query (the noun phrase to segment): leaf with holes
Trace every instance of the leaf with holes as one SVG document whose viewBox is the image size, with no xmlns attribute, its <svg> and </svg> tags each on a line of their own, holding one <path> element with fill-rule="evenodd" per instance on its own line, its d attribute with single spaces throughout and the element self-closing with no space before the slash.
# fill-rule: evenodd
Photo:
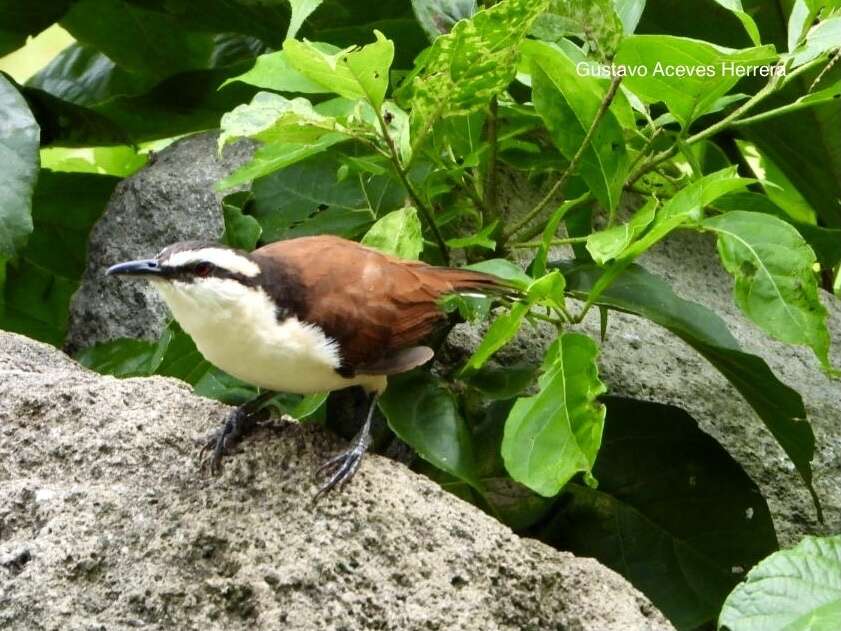
<svg viewBox="0 0 841 631">
<path fill-rule="evenodd" d="M 552 344 L 544 356 L 543 373 L 538 380 L 539 390 L 534 396 L 519 398 L 509 413 L 502 444 L 502 453 L 506 467 L 512 478 L 545 497 L 556 495 L 577 472 L 584 472 L 588 481 L 593 481 L 591 472 L 601 441 L 605 409 L 596 399 L 607 389 L 599 379 L 596 361 L 598 347 L 590 337 L 575 333 L 565 333 Z"/>
</svg>

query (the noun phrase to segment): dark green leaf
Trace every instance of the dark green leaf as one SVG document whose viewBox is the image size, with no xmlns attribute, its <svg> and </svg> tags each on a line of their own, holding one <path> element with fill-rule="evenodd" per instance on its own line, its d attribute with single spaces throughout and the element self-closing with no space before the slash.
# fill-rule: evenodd
<svg viewBox="0 0 841 631">
<path fill-rule="evenodd" d="M 76 355 L 75 359 L 84 366 L 101 374 L 107 374 L 119 377 L 147 376 L 153 374 L 156 368 L 155 361 L 157 354 L 157 343 L 133 339 L 118 339 L 93 346 L 83 350 Z"/>
<path fill-rule="evenodd" d="M 728 9 L 737 17 L 742 24 L 746 32 L 750 38 L 754 46 L 761 46 L 761 40 L 759 30 L 754 20 L 744 9 L 741 0 L 714 0 L 720 5 Z"/>
<path fill-rule="evenodd" d="M 0 13 L 3 17 L 0 26 L 0 57 L 24 45 L 28 36 L 37 34 L 61 18 L 70 5 L 70 0 L 40 0 L 36 3 L 29 0 L 0 0 Z"/>
<path fill-rule="evenodd" d="M 477 390 L 484 396 L 492 400 L 505 400 L 514 398 L 533 382 L 537 371 L 534 366 L 526 365 L 515 365 L 494 367 L 485 366 L 464 378 L 466 383 Z"/>
<path fill-rule="evenodd" d="M 823 537 L 807 536 L 793 548 L 776 552 L 761 562 L 750 571 L 745 582 L 736 586 L 725 602 L 718 621 L 719 628 L 731 631 L 836 631 L 841 620 L 841 536 Z"/>
<path fill-rule="evenodd" d="M 286 35 L 286 39 L 295 38 L 301 26 L 304 22 L 321 4 L 323 0 L 288 0 L 291 6 L 292 12 L 288 29 Z"/>
<path fill-rule="evenodd" d="M 535 109 L 543 119 L 556 146 L 569 161 L 577 154 L 586 135 L 596 117 L 605 94 L 603 87 L 596 79 L 582 76 L 576 71 L 576 65 L 556 48 L 538 42 L 527 42 L 522 48 L 530 61 Z M 628 168 L 628 162 L 622 129 L 612 111 L 607 110 L 580 161 L 579 172 L 598 201 L 612 212 L 617 207 Z"/>
<path fill-rule="evenodd" d="M 63 17 L 61 24 L 80 42 L 102 52 L 121 67 L 129 71 L 161 78 L 173 75 L 183 71 L 209 68 L 213 45 L 212 34 L 192 32 L 183 28 L 174 17 L 156 11 L 148 10 L 121 0 L 79 0 L 72 4 L 70 11 Z"/>
<path fill-rule="evenodd" d="M 790 458 L 812 494 L 816 508 L 821 511 L 812 484 L 811 462 L 814 456 L 815 438 L 810 424 L 806 420 L 806 411 L 801 397 L 797 392 L 777 379 L 764 360 L 754 355 L 743 352 L 722 319 L 707 308 L 677 296 L 667 283 L 638 266 L 632 264 L 601 295 L 596 304 L 644 317 L 668 329 L 698 351 L 734 386 L 751 406 Z M 573 296 L 585 299 L 603 273 L 596 265 L 579 264 L 563 266 L 567 280 L 567 286 Z"/>
<path fill-rule="evenodd" d="M 34 189 L 39 167 L 39 127 L 22 96 L 4 76 L 0 75 L 0 162 L 4 166 L 0 170 L 0 267 L 7 260 L 15 256 L 24 245 L 32 229 L 31 208 L 31 197 Z"/>
<path fill-rule="evenodd" d="M 744 572 L 778 546 L 769 510 L 759 490 L 734 459 L 712 438 L 701 431 L 688 413 L 671 406 L 610 397 L 605 399 L 608 411 L 602 446 L 593 471 L 599 482 L 598 490 L 574 483 L 567 487 L 567 504 L 541 533 L 540 539 L 581 556 L 593 557 L 618 572 L 649 597 L 678 629 L 695 629 L 714 619 L 729 590 L 744 576 Z"/>
<path fill-rule="evenodd" d="M 591 472 L 601 441 L 605 410 L 595 399 L 607 389 L 599 379 L 596 361 L 598 346 L 591 338 L 577 333 L 565 333 L 552 344 L 545 355 L 542 375 L 538 378 L 539 391 L 534 396 L 519 398 L 512 408 L 506 421 L 502 449 L 505 466 L 512 478 L 545 497 L 555 496 L 577 472 L 584 472 L 589 484 L 593 481 Z"/>
<path fill-rule="evenodd" d="M 388 388 L 380 399 L 380 407 L 388 420 L 389 425 L 399 438 L 411 446 L 424 459 L 477 489 L 481 489 L 481 485 L 476 475 L 474 451 L 469 430 L 459 411 L 455 397 L 439 380 L 427 372 L 413 371 L 390 379 Z"/>
</svg>

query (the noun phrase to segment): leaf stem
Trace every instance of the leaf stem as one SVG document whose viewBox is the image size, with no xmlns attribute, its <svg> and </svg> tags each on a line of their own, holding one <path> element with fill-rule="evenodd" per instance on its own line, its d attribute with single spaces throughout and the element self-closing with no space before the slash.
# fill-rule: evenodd
<svg viewBox="0 0 841 631">
<path fill-rule="evenodd" d="M 589 237 L 583 236 L 585 237 L 579 237 L 559 238 L 550 240 L 549 245 L 552 246 L 566 245 L 586 242 Z M 542 241 L 533 241 L 529 242 L 517 243 L 510 246 L 516 249 L 530 249 L 539 248 L 544 245 Z"/>
<path fill-rule="evenodd" d="M 498 100 L 496 94 L 491 99 L 487 124 L 487 140 L 489 144 L 489 155 L 488 159 L 486 185 L 484 197 L 484 206 L 489 216 L 488 222 L 492 221 L 497 218 L 497 179 L 496 174 L 498 147 Z"/>
<path fill-rule="evenodd" d="M 534 208 L 513 225 L 502 237 L 502 242 L 504 243 L 536 218 L 552 200 L 557 193 L 563 189 L 570 176 L 575 172 L 601 121 L 607 112 L 616 94 L 623 76 L 614 76 L 612 81 L 580 146 L 560 178 Z"/>
<path fill-rule="evenodd" d="M 449 265 L 450 262 L 449 251 L 434 219 L 432 212 L 422 200 L 410 182 L 406 171 L 401 163 L 399 155 L 395 144 L 388 130 L 387 125 L 380 110 L 376 107 L 374 108 L 382 133 L 383 137 L 389 149 L 390 154 L 390 158 L 400 179 L 413 202 L 417 207 L 421 214 L 433 233 L 435 240 L 440 250 L 445 263 Z"/>
</svg>

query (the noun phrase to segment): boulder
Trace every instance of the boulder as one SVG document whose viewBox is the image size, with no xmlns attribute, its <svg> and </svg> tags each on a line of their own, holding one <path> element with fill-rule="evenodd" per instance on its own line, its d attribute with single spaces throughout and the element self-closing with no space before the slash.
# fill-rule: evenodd
<svg viewBox="0 0 841 631">
<path fill-rule="evenodd" d="M 516 535 L 496 521 L 395 462 L 369 455 L 351 484 L 314 505 L 310 502 L 319 482 L 313 471 L 340 444 L 319 427 L 278 420 L 267 423 L 229 459 L 221 477 L 207 479 L 198 474 L 192 438 L 216 427 L 228 410 L 223 405 L 194 396 L 183 383 L 166 378 L 117 379 L 88 372 L 54 348 L 0 331 L 0 518 L 0 627 L 9 631 L 144 628 L 159 630 L 230 629 L 560 629 L 583 631 L 656 631 L 673 629 L 649 601 L 618 575 L 590 559 L 578 558 Z"/>
<path fill-rule="evenodd" d="M 128 260 L 152 257 L 170 243 L 185 240 L 218 240 L 223 233 L 224 225 L 220 201 L 222 195 L 214 190 L 215 183 L 249 159 L 254 147 L 249 141 L 242 141 L 226 148 L 223 157 L 219 157 L 216 146 L 217 132 L 199 134 L 179 140 L 155 155 L 150 164 L 118 185 L 103 215 L 93 228 L 89 241 L 86 269 L 80 287 L 72 300 L 66 349 L 71 353 L 96 343 L 123 337 L 154 339 L 158 337 L 168 318 L 164 304 L 153 289 L 141 283 L 126 283 L 103 275 L 111 264 Z"/>
</svg>

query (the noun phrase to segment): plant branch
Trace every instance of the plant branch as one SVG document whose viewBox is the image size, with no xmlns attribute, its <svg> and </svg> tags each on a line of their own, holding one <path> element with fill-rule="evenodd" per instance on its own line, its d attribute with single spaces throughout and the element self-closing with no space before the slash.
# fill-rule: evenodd
<svg viewBox="0 0 841 631">
<path fill-rule="evenodd" d="M 489 114 L 487 122 L 487 140 L 489 144 L 489 155 L 488 159 L 486 184 L 484 198 L 484 207 L 490 216 L 488 221 L 492 221 L 497 218 L 498 211 L 497 204 L 497 179 L 496 175 L 498 144 L 498 100 L 496 96 L 493 96 L 490 103 Z"/>
<path fill-rule="evenodd" d="M 549 245 L 552 246 L 567 245 L 586 242 L 589 237 L 583 236 L 585 237 L 579 237 L 559 238 L 550 240 Z M 515 243 L 512 247 L 516 249 L 529 249 L 540 248 L 545 244 L 541 241 L 531 241 L 533 242 Z"/>
<path fill-rule="evenodd" d="M 569 177 L 575 172 L 601 121 L 607 112 L 614 98 L 622 80 L 622 76 L 614 76 L 609 88 L 603 99 L 591 124 L 580 146 L 560 178 L 534 208 L 511 227 L 503 236 L 503 243 L 525 227 L 537 217 L 551 201 L 558 192 L 563 190 Z"/>
<path fill-rule="evenodd" d="M 382 133 L 384 139 L 389 149 L 390 154 L 390 158 L 400 179 L 413 202 L 416 206 L 430 228 L 444 260 L 448 266 L 450 262 L 449 251 L 435 221 L 432 212 L 422 200 L 410 182 L 406 171 L 401 163 L 399 155 L 395 144 L 388 130 L 387 125 L 381 113 L 378 108 L 374 108 Z"/>
</svg>

